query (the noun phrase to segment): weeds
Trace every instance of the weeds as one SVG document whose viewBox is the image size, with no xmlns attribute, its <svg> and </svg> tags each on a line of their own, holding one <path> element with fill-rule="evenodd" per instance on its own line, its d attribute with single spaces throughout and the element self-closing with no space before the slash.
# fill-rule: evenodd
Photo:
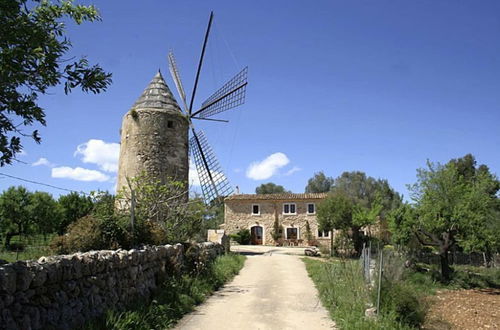
<svg viewBox="0 0 500 330">
<path fill-rule="evenodd" d="M 244 256 L 233 254 L 228 254 L 217 258 L 211 265 L 207 267 L 207 271 L 197 276 L 191 276 L 185 275 L 171 278 L 164 282 L 150 303 L 141 302 L 131 306 L 125 311 L 119 311 L 113 310 L 109 311 L 101 318 L 87 324 L 86 329 L 102 329 L 123 330 L 142 329 L 146 330 L 155 329 L 165 329 L 174 326 L 179 319 L 185 314 L 193 310 L 194 306 L 201 303 L 215 290 L 234 277 L 240 270 L 243 266 L 245 258 Z"/>
<path fill-rule="evenodd" d="M 337 262 L 322 262 L 305 258 L 304 260 L 309 275 L 313 280 L 319 292 L 320 298 L 324 306 L 329 310 L 330 314 L 340 329 L 354 329 L 358 330 L 379 329 L 411 329 L 411 326 L 403 324 L 398 318 L 397 311 L 392 309 L 380 315 L 377 320 L 365 318 L 365 311 L 371 304 L 371 294 L 364 282 L 359 262 L 355 261 Z"/>
</svg>

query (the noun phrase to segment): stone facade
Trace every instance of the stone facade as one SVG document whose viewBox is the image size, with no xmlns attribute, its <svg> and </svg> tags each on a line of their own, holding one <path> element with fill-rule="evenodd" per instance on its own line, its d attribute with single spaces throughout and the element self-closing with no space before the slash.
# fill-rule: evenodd
<svg viewBox="0 0 500 330">
<path fill-rule="evenodd" d="M 142 298 L 149 298 L 154 289 L 165 279 L 193 268 L 197 260 L 212 260 L 218 255 L 224 253 L 224 249 L 220 244 L 204 243 L 186 248 L 180 244 L 174 246 L 170 245 L 146 247 L 142 249 L 107 251 L 94 251 L 61 256 L 43 257 L 36 261 L 20 261 L 15 263 L 0 265 L 0 329 L 40 329 L 44 328 L 67 329 L 79 328 L 86 321 L 98 316 L 110 308 L 121 309 L 130 303 Z"/>
<path fill-rule="evenodd" d="M 257 226 L 262 227 L 263 237 L 262 244 L 267 245 L 274 245 L 276 243 L 272 236 L 274 228 L 275 219 L 278 219 L 279 225 L 283 226 L 282 239 L 290 239 L 289 234 L 297 234 L 297 241 L 301 241 L 301 245 L 307 245 L 306 230 L 306 222 L 308 222 L 310 227 L 313 238 L 321 244 L 328 244 L 330 237 L 325 237 L 323 232 L 320 238 L 318 230 L 318 225 L 316 215 L 316 208 L 319 202 L 325 198 L 327 194 L 297 194 L 287 193 L 285 194 L 240 195 L 234 195 L 230 196 L 225 199 L 225 219 L 224 228 L 227 234 L 234 234 L 242 229 L 250 229 Z M 286 212 L 284 204 L 295 204 L 295 212 Z M 308 204 L 314 204 L 314 212 L 309 214 L 308 210 Z M 258 205 L 258 214 L 254 214 L 254 205 Z"/>
<path fill-rule="evenodd" d="M 182 112 L 160 73 L 158 72 L 141 96 L 123 118 L 121 132 L 121 141 L 117 189 L 128 188 L 127 178 L 132 178 L 144 173 L 164 182 L 168 176 L 177 181 L 188 183 L 189 164 L 188 159 L 188 134 L 189 122 Z"/>
</svg>

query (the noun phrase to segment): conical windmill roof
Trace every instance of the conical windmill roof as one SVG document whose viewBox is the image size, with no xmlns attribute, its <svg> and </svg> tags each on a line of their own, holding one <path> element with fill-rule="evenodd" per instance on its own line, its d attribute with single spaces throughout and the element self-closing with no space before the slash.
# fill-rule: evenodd
<svg viewBox="0 0 500 330">
<path fill-rule="evenodd" d="M 153 78 L 142 94 L 134 104 L 133 108 L 137 110 L 142 109 L 161 109 L 181 112 L 180 108 L 171 91 L 162 76 L 160 71 L 153 77 Z"/>
</svg>

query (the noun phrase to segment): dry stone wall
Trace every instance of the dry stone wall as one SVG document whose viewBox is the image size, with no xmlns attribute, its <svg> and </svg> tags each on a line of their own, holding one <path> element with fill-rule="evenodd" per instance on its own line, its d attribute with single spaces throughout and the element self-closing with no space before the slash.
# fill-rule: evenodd
<svg viewBox="0 0 500 330">
<path fill-rule="evenodd" d="M 19 261 L 15 263 L 0 265 L 0 329 L 40 329 L 44 328 L 63 329 L 70 329 L 80 326 L 86 321 L 96 317 L 111 308 L 123 308 L 128 304 L 138 299 L 147 299 L 162 281 L 193 268 L 198 260 L 213 260 L 216 256 L 224 253 L 224 249 L 221 245 L 212 243 L 203 243 L 186 247 L 181 244 L 145 247 L 141 249 L 94 251 L 61 256 L 43 257 L 36 261 Z"/>
</svg>

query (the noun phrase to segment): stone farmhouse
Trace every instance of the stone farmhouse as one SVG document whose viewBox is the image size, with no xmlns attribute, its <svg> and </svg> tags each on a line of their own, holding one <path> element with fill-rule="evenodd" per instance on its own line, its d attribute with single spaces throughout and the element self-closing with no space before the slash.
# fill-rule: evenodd
<svg viewBox="0 0 500 330">
<path fill-rule="evenodd" d="M 285 245 L 309 245 L 305 223 L 309 223 L 312 239 L 323 245 L 327 245 L 330 239 L 331 232 L 322 232 L 318 230 L 318 224 L 316 216 L 316 209 L 319 202 L 326 198 L 327 193 L 281 193 L 277 194 L 235 194 L 225 198 L 225 218 L 224 229 L 227 234 L 234 234 L 243 229 L 251 230 L 251 244 L 260 245 L 272 245 L 277 244 L 273 237 L 275 223 L 276 219 L 280 226 L 278 243 Z"/>
</svg>

